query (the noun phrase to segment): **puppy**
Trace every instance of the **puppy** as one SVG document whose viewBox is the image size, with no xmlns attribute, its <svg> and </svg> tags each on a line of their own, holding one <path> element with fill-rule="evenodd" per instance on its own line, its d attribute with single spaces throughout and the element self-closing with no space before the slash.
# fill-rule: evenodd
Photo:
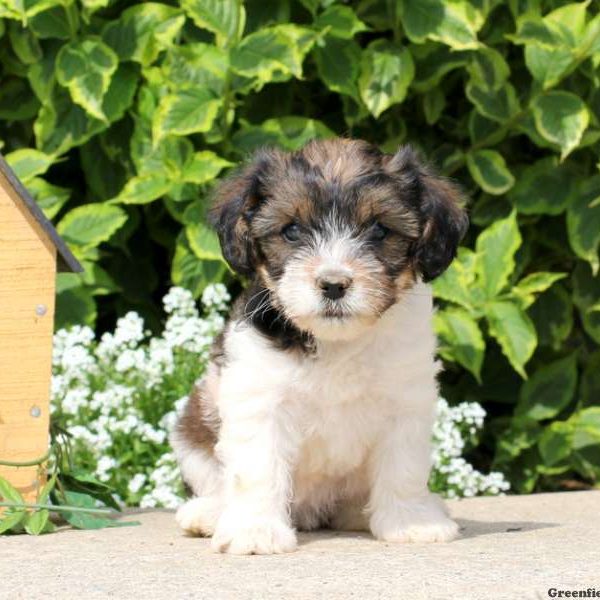
<svg viewBox="0 0 600 600">
<path fill-rule="evenodd" d="M 173 433 L 172 442 L 185 481 L 195 496 L 176 513 L 179 525 L 188 533 L 211 536 L 214 550 L 236 554 L 288 553 L 296 548 L 296 531 L 328 527 L 344 530 L 370 530 L 377 539 L 393 542 L 438 542 L 452 540 L 458 532 L 440 500 L 428 491 L 431 434 L 437 395 L 432 296 L 428 282 L 446 270 L 468 225 L 458 189 L 423 165 L 412 150 L 404 146 L 393 157 L 362 141 L 338 139 L 311 142 L 302 150 L 290 153 L 274 150 L 259 151 L 245 168 L 220 186 L 212 215 L 224 256 L 232 268 L 251 282 L 235 306 L 226 330 L 216 342 L 207 372 L 195 387 Z"/>
</svg>

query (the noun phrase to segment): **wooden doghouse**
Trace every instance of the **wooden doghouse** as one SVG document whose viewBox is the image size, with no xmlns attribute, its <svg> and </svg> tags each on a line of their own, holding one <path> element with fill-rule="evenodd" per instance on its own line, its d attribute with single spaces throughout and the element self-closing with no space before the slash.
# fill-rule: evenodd
<svg viewBox="0 0 600 600">
<path fill-rule="evenodd" d="M 18 463 L 33 461 L 47 454 L 49 438 L 49 403 L 56 271 L 80 272 L 82 268 L 0 154 L 0 461 Z M 39 466 L 17 467 L 0 464 L 0 476 L 4 477 L 22 493 L 26 501 L 34 501 L 39 483 Z"/>
</svg>

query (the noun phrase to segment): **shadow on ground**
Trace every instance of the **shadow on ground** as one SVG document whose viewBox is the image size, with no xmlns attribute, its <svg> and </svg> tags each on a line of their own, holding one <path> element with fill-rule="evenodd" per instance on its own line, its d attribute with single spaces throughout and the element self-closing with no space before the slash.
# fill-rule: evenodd
<svg viewBox="0 0 600 600">
<path fill-rule="evenodd" d="M 508 533 L 512 534 L 559 526 L 559 523 L 532 522 L 530 521 L 514 521 L 510 522 L 496 521 L 480 521 L 458 518 L 456 521 L 460 528 L 460 537 L 457 541 L 463 539 L 468 539 L 483 536 L 504 533 Z"/>
</svg>

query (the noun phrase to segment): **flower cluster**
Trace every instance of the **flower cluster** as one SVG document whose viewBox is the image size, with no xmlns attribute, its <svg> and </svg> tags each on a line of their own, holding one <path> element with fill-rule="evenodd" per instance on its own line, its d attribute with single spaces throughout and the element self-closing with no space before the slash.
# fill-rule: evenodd
<svg viewBox="0 0 600 600">
<path fill-rule="evenodd" d="M 168 445 L 168 435 L 194 381 L 203 374 L 211 342 L 224 325 L 224 315 L 230 299 L 226 289 L 221 283 L 207 287 L 202 297 L 204 314 L 200 315 L 190 291 L 180 288 L 172 288 L 163 300 L 167 318 L 162 336 L 152 336 L 145 330 L 143 319 L 132 311 L 118 321 L 114 332 L 106 332 L 97 342 L 91 328 L 79 326 L 56 332 L 54 340 L 52 391 L 52 417 L 70 434 L 77 466 L 93 472 L 99 480 L 106 483 L 115 490 L 119 502 L 129 505 L 176 507 L 183 492 L 174 458 Z"/>
<path fill-rule="evenodd" d="M 501 472 L 492 472 L 486 475 L 478 471 L 462 456 L 465 451 L 477 444 L 477 435 L 483 426 L 486 411 L 476 402 L 464 402 L 451 408 L 444 399 L 440 398 L 437 405 L 437 417 L 433 432 L 433 470 L 430 483 L 431 488 L 449 498 L 468 497 L 479 495 L 498 495 L 508 490 L 510 486 Z"/>
<path fill-rule="evenodd" d="M 77 466 L 95 473 L 96 477 L 113 488 L 118 502 L 128 505 L 175 507 L 181 502 L 183 491 L 176 462 L 168 443 L 168 436 L 193 384 L 203 373 L 212 341 L 223 325 L 230 298 L 224 285 L 218 284 L 207 287 L 202 297 L 204 313 L 200 315 L 190 291 L 173 287 L 163 299 L 167 319 L 161 336 L 152 336 L 145 331 L 142 317 L 132 312 L 119 319 L 114 332 L 104 333 L 98 342 L 88 327 L 76 327 L 56 332 L 54 340 L 52 395 L 53 418 L 70 433 Z M 449 497 L 496 494 L 508 489 L 508 485 L 499 472 L 483 476 L 461 457 L 465 449 L 475 443 L 477 432 L 482 428 L 485 411 L 476 403 L 464 403 L 452 408 L 440 399 L 434 434 L 434 470 L 431 481 L 433 489 Z"/>
</svg>

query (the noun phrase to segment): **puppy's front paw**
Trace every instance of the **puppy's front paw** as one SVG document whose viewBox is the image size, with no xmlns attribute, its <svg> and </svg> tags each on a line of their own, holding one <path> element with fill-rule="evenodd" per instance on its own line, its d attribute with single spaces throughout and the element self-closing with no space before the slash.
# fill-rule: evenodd
<svg viewBox="0 0 600 600">
<path fill-rule="evenodd" d="M 261 554 L 275 554 L 295 551 L 297 546 L 296 536 L 293 530 L 281 519 L 261 517 L 233 517 L 229 515 L 222 515 L 212 539 L 212 546 L 214 551 L 240 555 Z"/>
<path fill-rule="evenodd" d="M 219 514 L 219 503 L 217 499 L 211 498 L 198 497 L 190 500 L 185 503 L 177 510 L 175 518 L 179 526 L 189 535 L 205 536 L 209 536 L 213 534 Z"/>
<path fill-rule="evenodd" d="M 448 542 L 456 538 L 459 532 L 458 525 L 448 517 L 442 502 L 434 494 L 421 498 L 396 501 L 393 505 L 384 510 L 378 510 L 373 513 L 370 520 L 371 531 L 377 539 L 393 542 L 411 543 Z"/>
</svg>

